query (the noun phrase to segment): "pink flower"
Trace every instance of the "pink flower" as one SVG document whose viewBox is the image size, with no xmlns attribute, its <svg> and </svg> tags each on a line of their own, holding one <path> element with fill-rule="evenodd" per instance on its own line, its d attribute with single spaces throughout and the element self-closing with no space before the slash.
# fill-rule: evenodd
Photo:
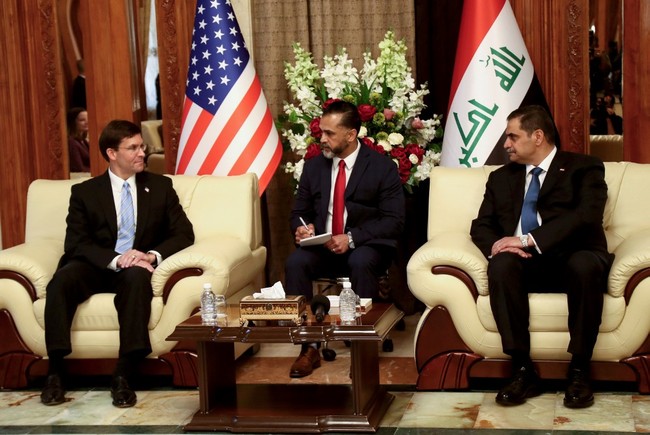
<svg viewBox="0 0 650 435">
<path fill-rule="evenodd" d="M 423 123 L 419 118 L 416 118 L 412 121 L 411 126 L 412 128 L 416 129 L 420 129 L 424 128 L 424 124 Z"/>
<path fill-rule="evenodd" d="M 396 112 L 395 112 L 392 110 L 385 108 L 383 111 L 384 116 L 387 121 L 391 121 L 394 116 Z"/>
</svg>

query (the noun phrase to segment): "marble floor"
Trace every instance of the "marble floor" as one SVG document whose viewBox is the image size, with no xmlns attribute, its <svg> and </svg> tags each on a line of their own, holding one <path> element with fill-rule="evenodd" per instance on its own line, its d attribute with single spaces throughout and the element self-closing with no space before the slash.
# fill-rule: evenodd
<svg viewBox="0 0 650 435">
<path fill-rule="evenodd" d="M 381 434 L 537 434 L 602 434 L 650 432 L 650 396 L 642 396 L 629 391 L 619 391 L 611 385 L 597 393 L 595 406 L 584 410 L 570 410 L 562 406 L 563 391 L 549 392 L 530 400 L 522 406 L 511 408 L 500 407 L 494 403 L 495 388 L 484 387 L 470 392 L 415 392 L 415 382 L 417 375 L 413 360 L 412 336 L 419 315 L 406 317 L 406 329 L 392 332 L 394 351 L 380 353 L 381 382 L 396 397 L 377 430 Z M 40 405 L 39 390 L 0 391 L 0 433 L 22 434 L 26 433 L 39 434 L 62 433 L 70 434 L 141 433 L 174 434 L 183 432 L 183 426 L 198 409 L 198 392 L 194 389 L 175 389 L 158 385 L 151 385 L 138 390 L 138 403 L 134 408 L 120 409 L 112 407 L 106 380 L 84 380 L 67 393 L 67 402 L 59 406 L 47 407 Z M 288 377 L 288 368 L 295 356 L 298 348 L 292 345 L 264 345 L 255 355 L 242 357 L 238 363 L 237 381 L 249 383 L 349 383 L 349 350 L 341 343 L 332 347 L 338 355 L 334 361 L 325 362 L 309 378 L 293 379 Z"/>
</svg>

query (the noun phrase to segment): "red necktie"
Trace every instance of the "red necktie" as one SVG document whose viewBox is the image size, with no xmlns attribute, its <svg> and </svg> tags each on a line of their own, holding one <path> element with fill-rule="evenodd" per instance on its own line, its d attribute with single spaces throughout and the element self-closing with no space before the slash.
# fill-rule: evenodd
<svg viewBox="0 0 650 435">
<path fill-rule="evenodd" d="M 334 235 L 343 233 L 344 208 L 345 208 L 344 197 L 346 185 L 345 163 L 344 160 L 340 160 L 339 167 L 334 189 L 333 202 L 332 232 Z"/>
</svg>

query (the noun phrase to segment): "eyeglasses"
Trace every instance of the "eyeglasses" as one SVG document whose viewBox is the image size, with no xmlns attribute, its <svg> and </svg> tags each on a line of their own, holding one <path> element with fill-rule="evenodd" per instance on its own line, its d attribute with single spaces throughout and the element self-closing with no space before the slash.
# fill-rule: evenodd
<svg viewBox="0 0 650 435">
<path fill-rule="evenodd" d="M 141 145 L 134 145 L 127 147 L 119 147 L 119 149 L 122 149 L 128 151 L 126 152 L 135 153 L 141 151 L 145 153 L 145 155 L 147 151 L 147 147 L 146 143 Z"/>
</svg>

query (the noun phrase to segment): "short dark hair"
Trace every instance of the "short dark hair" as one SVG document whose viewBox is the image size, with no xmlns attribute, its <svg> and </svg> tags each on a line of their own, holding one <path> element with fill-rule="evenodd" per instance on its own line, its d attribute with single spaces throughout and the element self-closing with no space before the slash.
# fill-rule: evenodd
<svg viewBox="0 0 650 435">
<path fill-rule="evenodd" d="M 337 100 L 328 105 L 326 109 L 325 108 L 321 117 L 332 114 L 341 114 L 340 124 L 344 127 L 357 130 L 356 131 L 358 135 L 361 127 L 361 119 L 357 107 L 353 104 L 343 100 Z"/>
<path fill-rule="evenodd" d="M 527 105 L 519 108 L 510 113 L 507 119 L 509 121 L 513 119 L 519 119 L 521 129 L 527 132 L 529 136 L 536 130 L 539 129 L 544 133 L 546 139 L 550 144 L 555 145 L 556 141 L 556 132 L 553 120 L 547 110 L 543 107 L 539 105 Z"/>
<path fill-rule="evenodd" d="M 102 155 L 108 162 L 109 160 L 107 153 L 107 149 L 111 148 L 117 150 L 118 146 L 124 139 L 133 137 L 141 133 L 141 129 L 137 125 L 130 121 L 126 120 L 111 120 L 102 131 L 99 140 L 99 148 Z"/>
</svg>

